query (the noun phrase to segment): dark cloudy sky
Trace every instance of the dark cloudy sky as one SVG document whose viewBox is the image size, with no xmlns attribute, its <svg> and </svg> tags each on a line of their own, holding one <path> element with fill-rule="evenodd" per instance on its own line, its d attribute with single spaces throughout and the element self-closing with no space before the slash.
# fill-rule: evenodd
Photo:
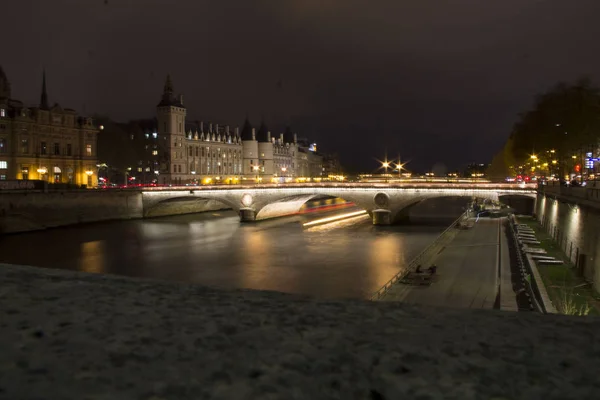
<svg viewBox="0 0 600 400">
<path fill-rule="evenodd" d="M 172 74 L 176 92 L 183 93 L 189 118 L 241 126 L 246 113 L 256 125 L 263 114 L 274 132 L 289 120 L 300 135 L 314 138 L 323 151 L 339 151 L 344 164 L 366 170 L 375 169 L 374 157 L 382 158 L 385 151 L 412 160 L 410 166 L 422 170 L 439 161 L 452 168 L 474 161 L 486 162 L 501 147 L 519 111 L 529 106 L 535 94 L 561 80 L 572 80 L 584 74 L 600 83 L 600 0 L 264 0 L 24 0 L 4 1 L 0 28 L 2 65 L 12 83 L 14 97 L 33 104 L 38 101 L 42 67 L 46 66 L 50 101 L 88 113 L 105 113 L 118 120 L 153 116 L 167 72 Z"/>
</svg>

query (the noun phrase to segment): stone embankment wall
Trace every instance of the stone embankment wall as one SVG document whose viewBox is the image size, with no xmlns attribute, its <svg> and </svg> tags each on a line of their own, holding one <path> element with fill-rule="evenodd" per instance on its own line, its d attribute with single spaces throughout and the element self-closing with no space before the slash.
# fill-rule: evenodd
<svg viewBox="0 0 600 400">
<path fill-rule="evenodd" d="M 139 218 L 143 218 L 143 205 L 141 193 L 132 191 L 99 191 L 87 190 L 79 191 L 51 192 L 47 193 L 37 192 L 8 192 L 0 193 L 0 233 L 16 233 L 69 225 L 110 220 L 121 220 Z M 148 217 L 154 217 L 192 213 L 224 209 L 224 204 L 215 201 L 199 200 L 168 201 L 152 210 Z"/>
<path fill-rule="evenodd" d="M 536 217 L 547 232 L 553 237 L 575 265 L 581 275 L 587 280 L 593 283 L 596 290 L 600 292 L 600 202 L 597 209 L 589 205 L 570 201 L 564 198 L 556 198 L 539 193 L 536 208 Z"/>
</svg>

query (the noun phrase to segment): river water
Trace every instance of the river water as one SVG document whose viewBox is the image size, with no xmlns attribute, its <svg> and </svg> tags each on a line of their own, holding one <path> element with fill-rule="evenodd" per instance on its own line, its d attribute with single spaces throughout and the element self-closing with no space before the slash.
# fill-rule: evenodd
<svg viewBox="0 0 600 400">
<path fill-rule="evenodd" d="M 0 262 L 8 263 L 187 282 L 230 288 L 247 288 L 307 294 L 323 298 L 365 298 L 378 289 L 431 242 L 459 215 L 466 201 L 457 197 L 423 201 L 411 210 L 411 225 L 374 227 L 367 215 L 326 224 L 307 227 L 302 224 L 324 217 L 320 214 L 309 214 L 266 221 L 254 224 L 241 224 L 232 210 L 152 219 L 110 222 L 53 229 L 44 231 L 5 236 L 0 239 Z M 348 213 L 356 209 L 344 209 L 335 213 Z"/>
</svg>

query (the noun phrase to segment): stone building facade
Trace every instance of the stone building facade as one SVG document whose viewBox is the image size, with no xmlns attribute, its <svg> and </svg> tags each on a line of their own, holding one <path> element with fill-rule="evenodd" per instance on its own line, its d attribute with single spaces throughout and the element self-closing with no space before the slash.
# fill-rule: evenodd
<svg viewBox="0 0 600 400">
<path fill-rule="evenodd" d="M 91 118 L 78 116 L 75 111 L 56 104 L 49 106 L 46 85 L 45 72 L 43 76 L 41 98 L 38 106 L 28 108 L 22 102 L 11 97 L 11 85 L 0 66 L 0 180 L 12 179 L 27 180 L 42 180 L 51 183 L 67 183 L 92 186 L 97 186 L 97 165 L 96 148 L 99 129 L 93 123 Z"/>
<path fill-rule="evenodd" d="M 167 77 L 160 102 L 157 106 L 157 122 L 156 133 L 160 144 L 159 148 L 165 153 L 159 170 L 155 171 L 159 184 L 195 184 L 224 183 L 229 184 L 261 182 L 266 183 L 276 182 L 280 183 L 300 180 L 317 179 L 321 177 L 322 157 L 315 152 L 304 149 L 298 142 L 297 137 L 289 128 L 277 138 L 273 136 L 263 121 L 257 131 L 247 118 L 240 132 L 239 128 L 232 129 L 227 125 L 198 122 L 193 123 L 186 121 L 187 113 L 182 96 L 175 96 L 171 79 Z"/>
</svg>

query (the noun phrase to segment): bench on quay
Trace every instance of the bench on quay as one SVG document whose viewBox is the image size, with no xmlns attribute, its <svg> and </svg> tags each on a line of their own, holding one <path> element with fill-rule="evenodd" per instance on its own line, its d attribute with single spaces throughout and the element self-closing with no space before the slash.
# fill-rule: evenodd
<svg viewBox="0 0 600 400">
<path fill-rule="evenodd" d="M 532 232 L 526 231 L 517 231 L 517 235 L 531 235 L 535 236 L 535 232 L 531 231 Z"/>
<path fill-rule="evenodd" d="M 541 259 L 543 260 L 537 260 L 535 261 L 539 264 L 544 264 L 557 265 L 564 264 L 564 262 L 565 261 L 553 259 L 555 260 Z"/>
<path fill-rule="evenodd" d="M 556 258 L 554 257 L 541 255 L 535 254 L 531 256 L 534 260 L 556 260 Z"/>
<path fill-rule="evenodd" d="M 524 246 L 523 250 L 525 253 L 538 254 L 545 254 L 547 253 L 546 250 L 539 248 L 533 248 Z"/>
<path fill-rule="evenodd" d="M 437 280 L 438 274 L 432 275 L 427 272 L 419 273 L 411 272 L 399 281 L 404 284 L 421 286 L 419 285 L 431 285 L 431 283 Z"/>
<path fill-rule="evenodd" d="M 536 236 L 534 235 L 524 235 L 520 234 L 519 233 L 518 238 L 523 239 L 536 239 Z"/>
</svg>

